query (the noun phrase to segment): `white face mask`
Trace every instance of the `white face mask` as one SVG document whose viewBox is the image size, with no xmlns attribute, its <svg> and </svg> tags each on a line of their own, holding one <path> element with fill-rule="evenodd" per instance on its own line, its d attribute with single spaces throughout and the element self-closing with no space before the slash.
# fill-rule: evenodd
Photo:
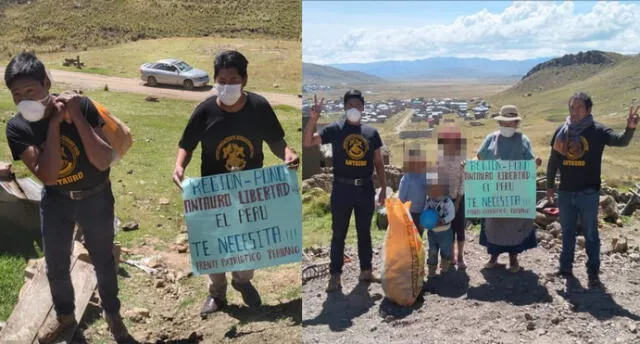
<svg viewBox="0 0 640 344">
<path fill-rule="evenodd" d="M 231 106 L 235 104 L 240 98 L 242 94 L 242 84 L 224 84 L 226 85 L 215 84 L 215 86 L 218 98 L 224 105 Z"/>
<path fill-rule="evenodd" d="M 361 113 L 358 109 L 354 108 L 352 108 L 346 111 L 346 116 L 347 120 L 353 123 L 358 123 L 361 117 Z"/>
<path fill-rule="evenodd" d="M 43 98 L 39 100 L 24 100 L 20 101 L 17 105 L 18 110 L 27 121 L 32 122 L 36 122 L 41 120 L 44 116 L 46 108 L 50 101 L 50 96 L 49 94 Z"/>
<path fill-rule="evenodd" d="M 516 132 L 517 128 L 511 127 L 506 127 L 502 126 L 498 129 L 500 129 L 500 134 L 503 136 L 508 137 L 512 137 Z"/>
</svg>

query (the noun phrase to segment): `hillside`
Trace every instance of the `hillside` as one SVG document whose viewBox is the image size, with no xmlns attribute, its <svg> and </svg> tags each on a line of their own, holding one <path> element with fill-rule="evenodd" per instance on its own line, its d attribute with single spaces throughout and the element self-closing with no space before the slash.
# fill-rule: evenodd
<svg viewBox="0 0 640 344">
<path fill-rule="evenodd" d="M 542 157 L 546 157 L 549 151 L 549 144 L 552 132 L 567 115 L 567 99 L 577 91 L 584 91 L 591 95 L 594 102 L 593 113 L 597 120 L 619 131 L 626 125 L 626 118 L 630 104 L 640 104 L 640 55 L 633 56 L 620 56 L 616 63 L 605 65 L 581 64 L 546 68 L 529 76 L 510 89 L 488 98 L 493 108 L 498 109 L 505 104 L 516 104 L 525 118 L 522 124 L 525 133 L 532 139 L 536 153 Z M 637 175 L 636 170 L 640 163 L 640 139 L 635 137 L 628 148 L 610 148 L 605 151 L 603 170 L 606 178 L 625 178 Z M 495 128 L 491 126 L 486 131 Z"/>
<path fill-rule="evenodd" d="M 629 56 L 613 53 L 597 51 L 588 51 L 575 54 L 569 54 L 540 63 L 530 70 L 509 92 L 520 93 L 525 93 L 536 92 L 547 89 L 553 89 L 573 83 L 578 81 L 585 80 L 599 73 L 612 68 L 629 59 Z"/>
<path fill-rule="evenodd" d="M 384 79 L 364 73 L 355 71 L 347 71 L 327 66 L 309 63 L 303 63 L 303 79 L 304 84 L 313 84 L 313 83 L 325 85 L 356 84 L 370 84 L 382 82 Z"/>
<path fill-rule="evenodd" d="M 437 57 L 411 61 L 386 61 L 367 63 L 334 64 L 333 67 L 346 70 L 363 72 L 391 80 L 414 80 L 453 79 L 472 79 L 479 78 L 486 79 L 491 78 L 495 79 L 504 78 L 512 79 L 520 77 L 537 64 L 546 59 L 533 59 L 520 61 L 510 60 L 493 60 L 481 58 L 469 58 Z"/>
<path fill-rule="evenodd" d="M 224 0 L 216 1 L 190 0 L 185 1 L 169 0 L 151 0 L 147 1 L 125 0 L 91 0 L 59 1 L 51 0 L 15 1 L 0 1 L 0 14 L 0 54 L 9 55 L 26 48 L 36 48 L 38 52 L 49 52 L 65 50 L 85 49 L 91 46 L 102 46 L 139 40 L 169 37 L 198 37 L 211 36 L 234 37 L 263 37 L 298 40 L 301 36 L 301 2 L 294 0 L 276 0 L 270 1 L 248 0 Z"/>
</svg>

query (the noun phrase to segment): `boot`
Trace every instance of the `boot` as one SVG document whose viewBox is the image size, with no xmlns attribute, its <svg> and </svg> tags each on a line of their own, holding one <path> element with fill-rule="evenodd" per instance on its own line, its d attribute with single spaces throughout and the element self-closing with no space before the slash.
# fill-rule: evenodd
<svg viewBox="0 0 640 344">
<path fill-rule="evenodd" d="M 232 280 L 232 287 L 241 293 L 244 302 L 247 306 L 252 307 L 257 307 L 261 305 L 261 299 L 259 293 L 251 283 L 252 282 L 243 283 L 239 283 Z"/>
<path fill-rule="evenodd" d="M 67 315 L 61 315 L 54 318 L 49 318 L 43 325 L 40 329 L 38 335 L 38 340 L 40 344 L 47 344 L 52 343 L 64 332 L 70 327 L 74 326 L 77 324 L 74 313 Z"/>
<path fill-rule="evenodd" d="M 381 281 L 379 277 L 378 276 L 373 274 L 372 270 L 362 270 L 359 277 L 359 281 L 366 282 L 373 282 L 378 283 Z"/>
<path fill-rule="evenodd" d="M 436 276 L 437 265 L 428 265 L 428 278 L 431 278 Z"/>
<path fill-rule="evenodd" d="M 332 274 L 329 281 L 326 291 L 328 293 L 335 292 L 341 289 L 341 274 L 337 273 L 338 274 Z"/>
<path fill-rule="evenodd" d="M 118 344 L 123 344 L 136 343 L 133 339 L 129 334 L 127 329 L 119 313 L 111 314 L 104 312 L 104 317 L 109 329 L 113 336 L 115 340 Z"/>
</svg>

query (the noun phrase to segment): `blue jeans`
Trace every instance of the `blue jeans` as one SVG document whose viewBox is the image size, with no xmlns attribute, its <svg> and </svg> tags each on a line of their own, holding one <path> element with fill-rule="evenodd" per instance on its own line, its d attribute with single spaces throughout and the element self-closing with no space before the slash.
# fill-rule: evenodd
<svg viewBox="0 0 640 344">
<path fill-rule="evenodd" d="M 120 302 L 117 296 L 118 292 L 116 264 L 113 252 L 114 230 L 114 198 L 109 184 L 103 190 L 96 194 L 81 200 L 73 200 L 48 187 L 44 187 L 42 191 L 42 199 L 40 204 L 41 228 L 46 266 L 46 271 L 55 311 L 59 315 L 66 315 L 73 314 L 75 308 L 74 301 L 74 292 L 70 276 L 70 260 L 73 244 L 73 231 L 76 222 L 82 228 L 85 243 L 96 273 L 98 288 L 103 309 L 110 314 L 119 312 Z"/>
<path fill-rule="evenodd" d="M 450 226 L 446 231 L 439 232 L 427 231 L 428 241 L 428 245 L 429 247 L 428 252 L 427 265 L 438 265 L 438 253 L 443 260 L 451 260 L 452 258 L 453 231 Z"/>
<path fill-rule="evenodd" d="M 356 226 L 357 236 L 358 255 L 360 263 L 361 270 L 370 270 L 372 267 L 372 255 L 371 224 L 375 209 L 375 191 L 372 183 L 367 183 L 361 186 L 350 185 L 337 182 L 333 184 L 331 198 L 332 226 L 332 233 L 330 257 L 330 274 L 341 273 L 344 260 L 344 246 L 352 212 L 354 213 Z"/>
<path fill-rule="evenodd" d="M 587 270 L 589 274 L 598 274 L 600 269 L 600 243 L 597 217 L 599 205 L 599 192 L 594 187 L 580 191 L 558 191 L 558 203 L 560 214 L 560 222 L 563 234 L 563 239 L 562 252 L 560 258 L 560 270 L 566 272 L 572 271 L 576 241 L 577 224 L 578 216 L 580 216 L 582 225 L 584 229 L 585 243 L 586 252 L 588 257 Z"/>
</svg>

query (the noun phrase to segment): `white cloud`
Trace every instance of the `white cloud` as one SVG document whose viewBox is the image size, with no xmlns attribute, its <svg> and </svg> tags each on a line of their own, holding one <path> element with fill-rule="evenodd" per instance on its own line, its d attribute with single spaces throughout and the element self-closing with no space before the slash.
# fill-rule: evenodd
<svg viewBox="0 0 640 344">
<path fill-rule="evenodd" d="M 385 60 L 412 60 L 436 56 L 481 57 L 496 59 L 523 59 L 554 56 L 590 49 L 613 51 L 627 54 L 640 52 L 640 7 L 638 3 L 597 2 L 589 13 L 575 14 L 573 2 L 556 3 L 552 2 L 515 2 L 501 13 L 492 13 L 485 9 L 473 14 L 456 18 L 452 23 L 444 25 L 426 25 L 419 27 L 401 27 L 389 29 L 354 28 L 343 35 L 329 40 L 303 41 L 303 61 L 326 64 L 337 63 L 370 62 Z"/>
</svg>

